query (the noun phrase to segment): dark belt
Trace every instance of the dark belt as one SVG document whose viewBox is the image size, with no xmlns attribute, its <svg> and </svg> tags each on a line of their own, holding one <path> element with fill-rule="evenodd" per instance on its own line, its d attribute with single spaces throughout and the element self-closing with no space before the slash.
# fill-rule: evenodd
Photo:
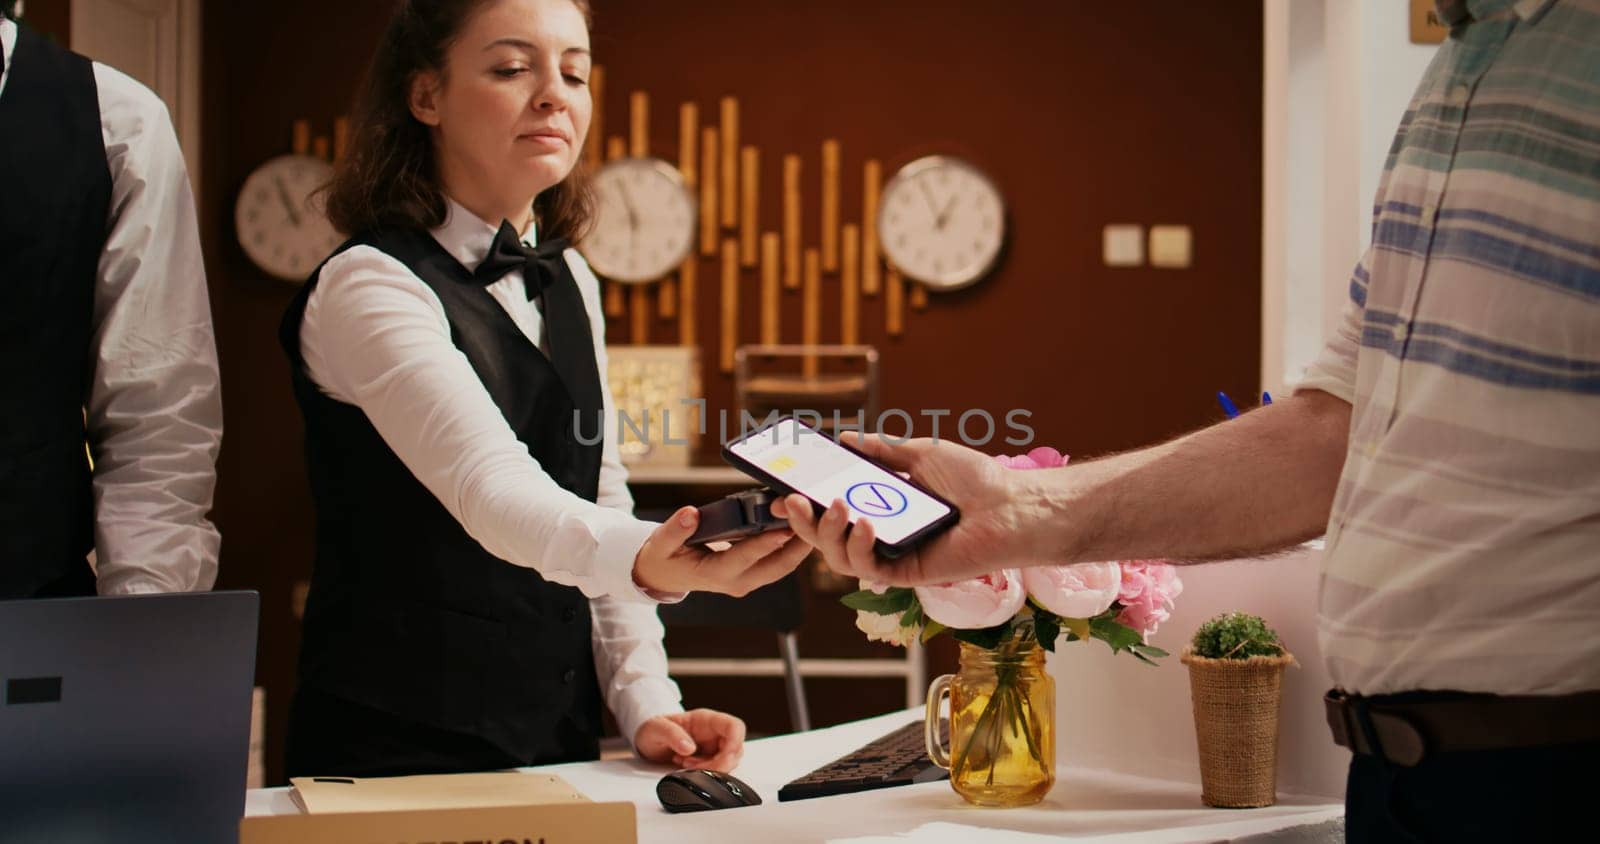
<svg viewBox="0 0 1600 844">
<path fill-rule="evenodd" d="M 1429 754 L 1522 748 L 1600 741 L 1600 690 L 1557 696 L 1505 696 L 1443 692 L 1362 698 L 1334 689 L 1325 696 L 1327 719 L 1336 743 L 1361 754 L 1377 756 L 1404 767 L 1413 767 Z"/>
</svg>

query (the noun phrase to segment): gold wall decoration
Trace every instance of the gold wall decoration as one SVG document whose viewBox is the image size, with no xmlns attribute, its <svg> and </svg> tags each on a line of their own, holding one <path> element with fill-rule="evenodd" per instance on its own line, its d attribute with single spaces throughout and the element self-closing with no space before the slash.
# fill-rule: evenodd
<svg viewBox="0 0 1600 844">
<path fill-rule="evenodd" d="M 801 170 L 802 166 L 800 156 L 791 154 L 784 157 L 783 176 L 784 185 L 783 204 L 783 218 L 784 286 L 793 290 L 801 286 Z"/>
<path fill-rule="evenodd" d="M 591 121 L 583 152 L 583 159 L 591 171 L 596 170 L 602 162 L 602 144 L 604 136 L 603 114 L 604 72 L 602 66 L 596 65 L 591 68 L 590 76 L 588 81 L 593 103 Z"/>
<path fill-rule="evenodd" d="M 815 248 L 807 248 L 804 252 L 804 283 L 802 313 L 802 344 L 812 350 L 820 344 L 821 272 L 819 251 Z M 808 352 L 803 360 L 803 374 L 807 377 L 815 377 L 818 373 L 818 358 L 814 352 Z"/>
<path fill-rule="evenodd" d="M 760 271 L 761 275 L 762 314 L 761 343 L 767 345 L 777 345 L 780 341 L 781 327 L 779 305 L 780 293 L 779 286 L 781 266 L 780 247 L 781 238 L 777 232 L 767 232 L 760 237 L 761 257 Z"/>
<path fill-rule="evenodd" d="M 719 364 L 723 373 L 732 373 L 735 361 L 735 352 L 738 342 L 739 273 L 738 244 L 735 239 L 729 238 L 722 242 L 722 268 L 721 288 L 722 299 Z"/>
<path fill-rule="evenodd" d="M 630 121 L 629 152 L 632 157 L 642 158 L 649 156 L 649 102 L 648 93 L 641 91 L 633 91 L 630 96 Z"/>
<path fill-rule="evenodd" d="M 739 101 L 733 97 L 722 97 L 721 102 L 721 190 L 720 197 L 722 226 L 728 228 L 736 226 L 738 222 L 737 172 L 740 136 L 739 127 Z"/>
<path fill-rule="evenodd" d="M 885 295 L 883 333 L 896 338 L 905 331 L 906 311 L 928 308 L 928 288 L 903 277 L 885 261 L 877 225 L 884 180 L 882 160 L 870 157 L 860 164 L 861 197 L 858 217 L 841 208 L 844 172 L 841 138 L 821 138 L 811 165 L 806 165 L 808 154 L 760 149 L 743 131 L 740 99 L 722 95 L 703 120 L 701 101 L 679 103 L 675 166 L 698 203 L 699 246 L 670 274 L 651 285 L 604 283 L 604 306 L 607 317 L 629 316 L 626 335 L 631 345 L 647 344 L 653 330 L 680 347 L 699 348 L 699 308 L 715 311 L 717 369 L 731 374 L 740 337 L 740 290 L 745 270 L 754 273 L 744 307 L 758 307 L 759 342 L 772 345 L 783 343 L 783 297 L 787 289 L 801 293 L 801 343 L 812 347 L 834 339 L 834 328 L 822 329 L 824 280 L 838 273 L 838 341 L 852 346 L 871 341 L 875 331 L 863 328 L 862 297 Z M 591 133 L 582 154 L 592 166 L 617 157 L 650 157 L 650 96 L 646 90 L 630 90 L 627 99 L 628 133 L 604 136 L 601 118 L 607 79 L 602 68 L 595 67 L 589 82 L 596 104 Z M 761 161 L 777 164 L 767 202 L 778 207 L 780 220 L 761 230 Z M 697 289 L 700 270 L 721 283 L 716 295 L 702 305 Z M 341 156 L 346 143 L 341 126 L 335 126 L 331 155 Z M 814 354 L 805 363 L 806 374 L 818 375 L 819 359 Z M 810 208 L 804 204 L 808 179 L 817 198 Z M 656 318 L 676 326 L 657 328 L 649 325 Z"/>
<path fill-rule="evenodd" d="M 757 147 L 747 145 L 741 149 L 740 186 L 741 199 L 740 220 L 740 250 L 741 264 L 746 267 L 755 267 L 758 258 L 759 222 L 759 180 L 760 156 Z"/>
<path fill-rule="evenodd" d="M 679 344 L 686 346 L 697 346 L 697 311 L 696 307 L 697 263 L 696 257 L 692 253 L 684 262 L 680 270 L 679 285 L 680 306 L 678 314 L 679 324 Z"/>
<path fill-rule="evenodd" d="M 886 330 L 891 337 L 897 337 L 903 332 L 904 284 L 898 271 L 890 264 L 884 274 Z"/>
<path fill-rule="evenodd" d="M 720 169 L 719 160 L 719 130 L 715 127 L 708 126 L 702 129 L 701 139 L 700 200 L 701 252 L 708 257 L 717 254 L 718 240 L 717 212 L 719 196 L 718 177 Z"/>
<path fill-rule="evenodd" d="M 670 278 L 662 283 L 661 313 L 663 317 L 669 318 L 678 314 L 680 345 L 693 345 L 694 331 L 692 292 L 697 257 L 692 250 L 681 265 L 676 284 Z M 698 188 L 698 105 L 692 101 L 680 104 L 679 119 L 679 170 L 688 189 L 693 192 Z"/>
<path fill-rule="evenodd" d="M 838 253 L 839 217 L 840 143 L 833 138 L 823 142 L 821 150 L 822 167 L 821 196 L 821 270 L 831 273 L 837 271 L 839 258 Z"/>
<path fill-rule="evenodd" d="M 875 159 L 869 159 L 863 166 L 863 189 L 861 290 L 865 295 L 875 296 L 880 290 L 881 269 L 877 222 L 882 183 L 881 163 Z"/>
<path fill-rule="evenodd" d="M 856 345 L 859 341 L 859 249 L 861 229 L 855 224 L 845 224 L 841 233 L 841 323 L 840 342 L 846 345 Z"/>
</svg>

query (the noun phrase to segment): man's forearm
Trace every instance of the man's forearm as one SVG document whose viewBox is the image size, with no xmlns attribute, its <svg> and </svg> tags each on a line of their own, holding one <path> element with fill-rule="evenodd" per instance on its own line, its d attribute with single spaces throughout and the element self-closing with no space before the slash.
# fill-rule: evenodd
<svg viewBox="0 0 1600 844">
<path fill-rule="evenodd" d="M 1157 558 L 1189 562 L 1269 554 L 1323 533 L 1346 454 L 1351 405 L 1324 392 L 1308 391 L 1234 419 L 1157 446 L 1047 472 L 1020 473 L 1017 479 L 1032 520 L 1043 529 L 1032 532 L 1051 543 L 1044 553 L 1069 561 Z"/>
</svg>

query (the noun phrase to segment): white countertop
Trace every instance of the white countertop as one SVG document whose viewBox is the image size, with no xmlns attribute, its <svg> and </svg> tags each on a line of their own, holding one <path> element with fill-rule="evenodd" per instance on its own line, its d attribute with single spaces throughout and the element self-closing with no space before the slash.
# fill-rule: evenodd
<svg viewBox="0 0 1600 844">
<path fill-rule="evenodd" d="M 790 842 L 950 842 L 997 844 L 1059 840 L 1153 844 L 1226 841 L 1245 836 L 1310 827 L 1343 817 L 1343 806 L 1326 799 L 1281 795 L 1277 806 L 1251 810 L 1219 810 L 1202 806 L 1197 785 L 1071 767 L 1069 755 L 1058 750 L 1057 784 L 1040 805 L 1014 809 L 986 809 L 967 805 L 945 781 L 785 803 L 776 802 L 780 786 L 922 715 L 920 710 L 905 710 L 845 725 L 749 742 L 738 775 L 766 800 L 762 806 L 678 815 L 663 812 L 655 796 L 655 784 L 668 769 L 631 759 L 547 766 L 536 770 L 558 774 L 595 801 L 632 801 L 638 808 L 639 842 L 757 841 L 766 844 Z M 287 788 L 255 789 L 247 793 L 246 816 L 298 813 Z M 1271 839 L 1290 841 L 1293 833 Z"/>
</svg>

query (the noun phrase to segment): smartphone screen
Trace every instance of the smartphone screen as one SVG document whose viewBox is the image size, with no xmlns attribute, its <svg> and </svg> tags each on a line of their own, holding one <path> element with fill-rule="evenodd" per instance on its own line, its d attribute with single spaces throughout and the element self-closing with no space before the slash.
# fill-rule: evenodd
<svg viewBox="0 0 1600 844">
<path fill-rule="evenodd" d="M 863 517 L 870 518 L 878 541 L 898 546 L 954 514 L 951 506 L 906 479 L 883 468 L 814 429 L 789 417 L 727 445 L 726 450 L 778 483 L 801 494 L 824 507 L 841 498 L 848 506 L 848 519 L 853 524 Z"/>
</svg>

